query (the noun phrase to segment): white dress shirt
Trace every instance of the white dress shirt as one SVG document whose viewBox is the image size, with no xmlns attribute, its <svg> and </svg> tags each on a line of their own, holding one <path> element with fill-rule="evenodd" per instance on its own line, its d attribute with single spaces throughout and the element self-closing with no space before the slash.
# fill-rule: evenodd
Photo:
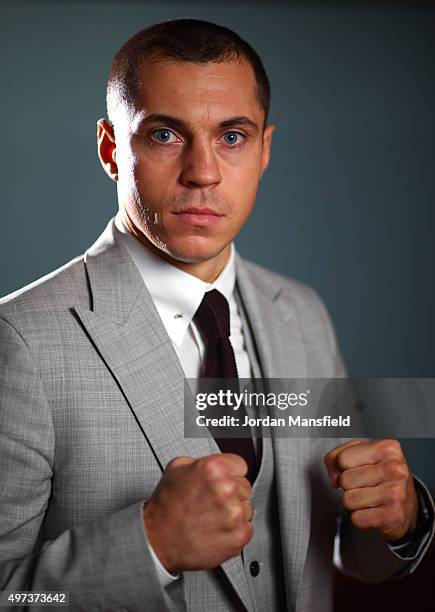
<svg viewBox="0 0 435 612">
<path fill-rule="evenodd" d="M 130 234 L 124 226 L 120 212 L 115 216 L 115 239 L 125 246 L 145 283 L 149 291 L 178 357 L 186 378 L 195 378 L 199 376 L 205 353 L 205 345 L 193 320 L 194 315 L 200 304 L 206 291 L 216 289 L 224 295 L 229 303 L 230 315 L 230 341 L 234 351 L 239 378 L 251 378 L 251 369 L 242 329 L 242 322 L 234 295 L 235 279 L 235 248 L 232 242 L 230 257 L 222 272 L 213 283 L 209 283 L 181 270 L 160 258 L 148 249 L 136 238 Z M 149 549 L 154 561 L 162 585 L 166 586 L 179 577 L 166 572 L 148 541 Z"/>
<path fill-rule="evenodd" d="M 186 378 L 195 378 L 199 375 L 204 356 L 205 346 L 197 327 L 192 319 L 201 302 L 206 291 L 216 289 L 224 295 L 229 303 L 230 315 L 230 340 L 234 351 L 239 378 L 250 378 L 250 366 L 243 335 L 242 324 L 234 294 L 235 278 L 235 264 L 234 260 L 235 248 L 232 243 L 229 260 L 218 278 L 212 283 L 208 283 L 170 264 L 153 253 L 125 229 L 119 211 L 115 218 L 115 236 L 126 248 L 139 271 L 149 291 L 183 368 Z"/>
</svg>

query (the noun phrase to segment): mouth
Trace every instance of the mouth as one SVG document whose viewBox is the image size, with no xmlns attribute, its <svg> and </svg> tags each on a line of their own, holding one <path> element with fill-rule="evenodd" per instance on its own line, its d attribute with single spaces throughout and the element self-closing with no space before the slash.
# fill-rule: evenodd
<svg viewBox="0 0 435 612">
<path fill-rule="evenodd" d="M 203 226 L 209 226 L 218 223 L 219 221 L 224 215 L 209 208 L 190 207 L 174 213 L 179 221 L 190 225 Z"/>
</svg>

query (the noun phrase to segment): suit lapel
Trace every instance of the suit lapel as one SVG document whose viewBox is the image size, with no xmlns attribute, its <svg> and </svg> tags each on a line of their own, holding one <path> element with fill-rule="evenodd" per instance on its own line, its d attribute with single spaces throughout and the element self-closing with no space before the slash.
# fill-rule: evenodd
<svg viewBox="0 0 435 612">
<path fill-rule="evenodd" d="M 178 455 L 200 456 L 212 452 L 216 447 L 212 437 L 184 439 L 184 373 L 151 297 L 127 251 L 114 240 L 112 228 L 110 223 L 100 240 L 84 255 L 92 296 L 92 310 L 77 306 L 75 310 L 93 343 L 120 386 L 134 416 L 153 450 L 162 470 L 172 458 Z"/>
<path fill-rule="evenodd" d="M 149 443 L 162 470 L 173 457 L 183 455 L 198 457 L 219 452 L 217 445 L 206 429 L 203 438 L 184 438 L 184 372 L 151 297 L 137 269 L 124 247 L 114 240 L 112 220 L 100 238 L 85 254 L 85 261 L 92 297 L 91 310 L 77 305 L 75 311 L 92 342 L 114 377 L 123 393 L 131 412 Z M 222 564 L 223 569 L 247 609 L 253 608 L 241 558 L 237 557 Z"/>
<path fill-rule="evenodd" d="M 264 378 L 307 378 L 305 353 L 302 334 L 296 306 L 281 278 L 267 273 L 263 275 L 258 269 L 239 257 L 236 258 L 238 287 L 256 345 Z M 310 440 L 299 438 L 285 438 L 276 436 L 276 431 L 272 429 L 281 536 L 284 570 L 287 598 L 289 609 L 295 609 L 297 592 L 301 579 L 306 556 L 309 537 L 311 500 L 308 473 Z"/>
</svg>

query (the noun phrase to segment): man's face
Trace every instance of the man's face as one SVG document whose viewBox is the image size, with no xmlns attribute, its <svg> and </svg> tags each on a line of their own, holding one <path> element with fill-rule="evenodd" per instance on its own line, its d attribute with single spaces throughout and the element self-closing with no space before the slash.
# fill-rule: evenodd
<svg viewBox="0 0 435 612">
<path fill-rule="evenodd" d="M 243 226 L 253 207 L 261 175 L 268 163 L 273 126 L 267 126 L 263 134 L 264 112 L 257 97 L 255 76 L 250 65 L 243 61 L 201 64 L 161 60 L 145 62 L 139 70 L 140 90 L 133 107 L 123 107 L 115 121 L 116 161 L 118 196 L 125 222 L 131 231 L 153 250 L 170 260 L 194 263 L 213 261 L 224 264 L 228 256 L 231 242 Z"/>
</svg>

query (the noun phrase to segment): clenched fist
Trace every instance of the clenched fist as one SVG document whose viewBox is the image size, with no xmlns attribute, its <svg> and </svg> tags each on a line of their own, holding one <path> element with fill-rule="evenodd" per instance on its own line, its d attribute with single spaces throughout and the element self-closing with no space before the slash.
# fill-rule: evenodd
<svg viewBox="0 0 435 612">
<path fill-rule="evenodd" d="M 249 500 L 251 493 L 251 485 L 245 477 L 247 470 L 246 462 L 239 456 L 227 453 L 206 456 L 198 459 L 187 457 L 177 457 L 169 463 L 158 485 L 144 509 L 144 522 L 149 541 L 160 561 L 169 572 L 176 573 L 189 570 L 210 569 L 239 554 L 252 537 L 252 507 Z"/>
<path fill-rule="evenodd" d="M 343 490 L 342 503 L 351 514 L 351 519 L 354 526 L 363 530 L 377 528 L 385 539 L 391 541 L 399 539 L 417 525 L 418 502 L 412 476 L 409 471 L 400 443 L 392 439 L 368 441 L 353 440 L 334 449 L 325 455 L 324 459 L 333 488 L 341 486 Z"/>
</svg>

